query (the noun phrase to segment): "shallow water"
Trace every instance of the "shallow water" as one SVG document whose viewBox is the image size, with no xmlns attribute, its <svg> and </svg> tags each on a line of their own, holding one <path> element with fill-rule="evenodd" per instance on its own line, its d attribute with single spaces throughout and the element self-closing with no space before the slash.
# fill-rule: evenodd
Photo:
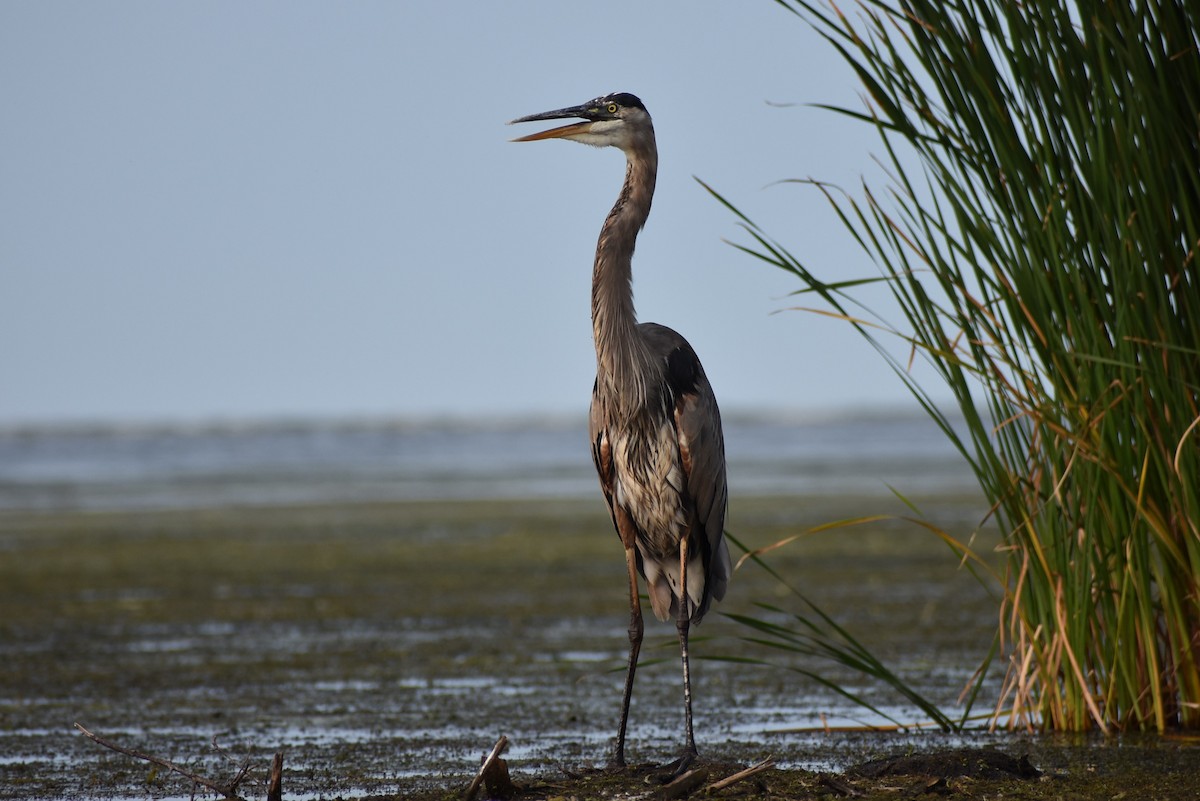
<svg viewBox="0 0 1200 801">
<path fill-rule="evenodd" d="M 127 746 L 231 776 L 210 742 L 266 764 L 274 750 L 284 748 L 290 788 L 329 796 L 387 792 L 468 775 L 501 733 L 510 736 L 513 770 L 538 772 L 605 762 L 615 728 L 627 641 L 623 566 L 618 544 L 599 502 L 418 503 L 156 512 L 8 513 L 0 516 L 0 798 L 130 797 L 175 792 L 179 781 L 127 757 L 107 752 L 74 731 L 73 722 Z M 940 702 L 951 703 L 989 642 L 992 613 L 982 587 L 955 568 L 953 556 L 910 527 L 884 526 L 832 534 L 778 552 L 774 563 Z M 775 754 L 785 766 L 830 767 L 823 728 L 879 720 L 788 670 L 746 666 L 718 659 L 751 654 L 742 629 L 721 613 L 754 613 L 753 600 L 792 604 L 776 583 L 752 565 L 737 572 L 730 596 L 694 631 L 696 724 L 701 751 L 735 759 Z M 631 759 L 668 762 L 679 745 L 682 720 L 677 644 L 672 626 L 649 621 L 630 725 Z M 741 537 L 763 545 L 821 511 L 795 508 L 789 499 L 736 503 Z M 916 711 L 850 673 L 819 667 L 899 720 L 918 720 Z M 785 655 L 761 654 L 789 666 L 803 664 Z"/>
</svg>

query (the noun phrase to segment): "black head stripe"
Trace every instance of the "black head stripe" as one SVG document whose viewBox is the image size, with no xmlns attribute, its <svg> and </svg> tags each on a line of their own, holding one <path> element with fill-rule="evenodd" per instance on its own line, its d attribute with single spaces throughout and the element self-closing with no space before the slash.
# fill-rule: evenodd
<svg viewBox="0 0 1200 801">
<path fill-rule="evenodd" d="M 603 104 L 610 102 L 614 102 L 623 107 L 627 107 L 638 108 L 645 111 L 645 107 L 640 99 L 632 94 L 624 92 L 614 93 L 598 99 L 596 103 Z"/>
</svg>

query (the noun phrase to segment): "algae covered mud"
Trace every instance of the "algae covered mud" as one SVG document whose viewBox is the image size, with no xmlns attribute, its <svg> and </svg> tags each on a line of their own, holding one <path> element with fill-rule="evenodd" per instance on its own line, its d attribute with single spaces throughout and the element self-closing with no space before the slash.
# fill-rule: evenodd
<svg viewBox="0 0 1200 801">
<path fill-rule="evenodd" d="M 128 500 L 134 478 L 117 487 L 81 474 L 56 490 L 71 503 L 12 505 L 0 515 L 0 799 L 189 798 L 194 788 L 166 770 L 99 747 L 73 729 L 75 722 L 112 741 L 227 781 L 248 756 L 261 783 L 275 751 L 284 751 L 284 798 L 457 797 L 501 733 L 514 743 L 506 756 L 513 778 L 532 797 L 609 797 L 650 792 L 638 774 L 615 780 L 587 770 L 604 763 L 615 728 L 626 643 L 624 571 L 618 544 L 598 498 L 556 489 L 533 501 L 494 491 L 490 500 L 316 496 L 320 503 L 260 496 L 257 504 L 212 502 L 212 487 L 236 482 L 210 473 L 180 481 L 162 461 L 152 497 L 202 485 L 210 500 L 187 511 Z M 773 754 L 781 769 L 723 793 L 796 797 L 828 795 L 845 780 L 869 792 L 914 786 L 908 780 L 817 779 L 893 750 L 995 745 L 1013 754 L 1028 752 L 1050 779 L 1011 785 L 1008 797 L 1100 797 L 1193 798 L 1200 749 L 1182 739 L 1108 747 L 977 733 L 964 736 L 840 732 L 838 728 L 882 721 L 788 668 L 815 669 L 902 721 L 918 721 L 920 713 L 858 675 L 755 648 L 727 614 L 763 614 L 756 601 L 791 609 L 796 600 L 753 563 L 738 570 L 730 596 L 695 633 L 697 735 L 702 755 L 721 764 L 749 764 Z M 924 693 L 949 709 L 991 642 L 996 611 L 987 593 L 929 533 L 899 522 L 883 522 L 806 537 L 770 555 L 771 563 Z M 784 495 L 772 489 L 734 495 L 730 529 L 753 548 L 837 517 L 908 510 L 884 492 Z M 676 756 L 682 721 L 674 628 L 651 622 L 632 710 L 630 759 L 659 764 Z M 935 522 L 965 533 L 981 515 L 979 499 L 962 492 L 924 493 L 913 498 Z M 43 483 L 9 481 L 7 497 L 50 498 Z M 959 779 L 942 787 L 967 797 L 991 780 Z M 729 658 L 770 658 L 783 667 L 764 669 Z M 354 482 L 340 476 L 319 485 L 344 493 Z M 262 785 L 245 784 L 243 797 L 264 797 Z M 556 481 L 557 472 L 525 467 L 527 473 Z"/>
</svg>

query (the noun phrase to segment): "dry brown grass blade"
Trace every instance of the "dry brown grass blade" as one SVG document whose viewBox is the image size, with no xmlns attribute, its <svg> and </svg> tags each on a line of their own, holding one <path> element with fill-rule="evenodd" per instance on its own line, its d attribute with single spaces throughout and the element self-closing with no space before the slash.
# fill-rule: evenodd
<svg viewBox="0 0 1200 801">
<path fill-rule="evenodd" d="M 880 514 L 829 522 L 808 528 L 801 532 L 745 553 L 739 558 L 734 567 L 735 572 L 747 561 L 783 547 L 800 539 L 835 529 L 850 527 L 885 520 L 895 519 L 890 515 Z"/>
</svg>

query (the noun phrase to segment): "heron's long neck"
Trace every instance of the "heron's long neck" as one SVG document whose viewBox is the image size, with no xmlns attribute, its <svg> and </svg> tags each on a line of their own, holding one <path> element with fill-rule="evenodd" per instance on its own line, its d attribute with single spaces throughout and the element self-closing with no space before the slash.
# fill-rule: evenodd
<svg viewBox="0 0 1200 801">
<path fill-rule="evenodd" d="M 599 382 L 610 382 L 611 389 L 621 395 L 617 402 L 634 405 L 643 402 L 644 391 L 642 366 L 649 357 L 638 331 L 633 299 L 631 263 L 638 233 L 648 218 L 656 180 L 657 155 L 652 148 L 629 152 L 625 180 L 618 198 L 603 226 L 598 241 L 593 275 L 592 314 Z"/>
</svg>

